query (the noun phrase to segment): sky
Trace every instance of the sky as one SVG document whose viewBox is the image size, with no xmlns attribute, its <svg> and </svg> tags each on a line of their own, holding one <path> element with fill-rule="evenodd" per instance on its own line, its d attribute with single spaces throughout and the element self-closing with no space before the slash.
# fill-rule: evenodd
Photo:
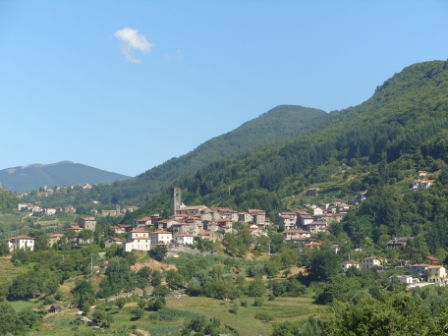
<svg viewBox="0 0 448 336">
<path fill-rule="evenodd" d="M 39 0 L 1 0 L 0 5 L 0 169 L 38 163 L 47 164 L 67 160 L 130 176 L 135 176 L 174 157 L 185 154 L 207 140 L 227 132 L 281 104 L 291 104 L 322 109 L 328 112 L 360 104 L 372 95 L 376 87 L 405 67 L 418 62 L 448 59 L 448 1 L 379 0 L 253 1 L 189 1 Z"/>
</svg>

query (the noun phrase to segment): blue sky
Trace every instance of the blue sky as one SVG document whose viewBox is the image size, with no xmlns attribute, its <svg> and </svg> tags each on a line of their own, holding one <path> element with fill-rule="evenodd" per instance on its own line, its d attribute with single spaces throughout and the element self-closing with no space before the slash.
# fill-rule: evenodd
<svg viewBox="0 0 448 336">
<path fill-rule="evenodd" d="M 0 72 L 1 142 L 0 169 L 37 163 L 45 164 L 68 160 L 127 175 L 134 176 L 169 159 L 186 153 L 208 139 L 227 132 L 280 104 L 294 104 L 322 109 L 328 112 L 359 104 L 370 97 L 376 88 L 395 73 L 412 63 L 448 59 L 448 1 L 157 1 L 44 1 L 4 1 L 0 1 Z"/>
</svg>

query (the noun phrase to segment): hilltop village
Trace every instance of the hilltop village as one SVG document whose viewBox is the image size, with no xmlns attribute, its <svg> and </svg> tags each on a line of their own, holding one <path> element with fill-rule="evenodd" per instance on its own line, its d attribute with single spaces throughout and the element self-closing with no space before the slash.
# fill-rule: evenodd
<svg viewBox="0 0 448 336">
<path fill-rule="evenodd" d="M 281 232 L 284 243 L 293 244 L 298 251 L 328 249 L 339 256 L 342 247 L 325 239 L 331 226 L 341 222 L 352 207 L 367 199 L 369 195 L 367 190 L 359 192 L 350 200 L 349 204 L 338 201 L 316 204 L 306 204 L 300 209 L 294 209 L 277 213 L 274 222 L 270 221 L 264 209 L 247 209 L 247 211 L 236 211 L 227 207 L 209 207 L 205 205 L 184 205 L 181 200 L 181 188 L 173 188 L 171 197 L 169 218 L 163 218 L 158 214 L 153 214 L 134 219 L 131 224 L 116 224 L 106 228 L 97 225 L 97 218 L 114 217 L 131 213 L 139 208 L 135 206 L 128 206 L 121 209 L 118 205 L 115 210 L 102 210 L 100 215 L 95 212 L 95 216 L 83 217 L 79 219 L 77 225 L 71 225 L 64 228 L 64 232 L 48 234 L 46 239 L 49 248 L 66 249 L 80 248 L 95 243 L 94 233 L 100 231 L 105 249 L 113 245 L 117 246 L 124 252 L 150 252 L 154 247 L 163 246 L 170 252 L 188 251 L 200 241 L 221 242 L 226 233 L 237 234 L 243 228 L 247 230 L 255 242 L 258 237 L 265 237 L 269 239 L 269 230 Z M 395 263 L 383 256 L 364 255 L 362 247 L 358 247 L 349 252 L 345 247 L 345 255 L 358 255 L 357 259 L 343 259 L 340 255 L 338 265 L 341 271 L 346 272 L 352 267 L 357 269 L 366 270 L 374 268 L 381 270 L 398 268 L 402 274 L 394 276 L 396 280 L 410 288 L 430 284 L 444 285 L 448 280 L 445 269 L 436 257 L 428 255 L 421 263 L 412 263 L 408 260 L 401 259 Z M 60 208 L 43 208 L 32 204 L 18 203 L 18 211 L 27 211 L 31 214 L 42 213 L 52 217 L 58 213 L 75 213 L 76 209 L 71 206 Z M 5 239 L 10 253 L 21 249 L 34 251 L 36 238 L 26 235 L 20 235 Z M 387 242 L 383 248 L 403 250 L 415 237 L 395 237 Z M 412 190 L 427 189 L 433 184 L 434 180 L 419 179 L 412 182 Z M 318 188 L 310 188 L 307 193 L 314 195 L 318 193 Z M 419 176 L 425 177 L 427 172 L 419 170 Z"/>
</svg>

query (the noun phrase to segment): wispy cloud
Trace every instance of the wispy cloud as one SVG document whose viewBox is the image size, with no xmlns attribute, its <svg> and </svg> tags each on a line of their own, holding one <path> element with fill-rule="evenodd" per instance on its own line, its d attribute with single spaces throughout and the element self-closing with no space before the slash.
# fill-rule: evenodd
<svg viewBox="0 0 448 336">
<path fill-rule="evenodd" d="M 138 30 L 126 27 L 120 30 L 118 30 L 114 33 L 114 37 L 118 38 L 120 41 L 120 48 L 121 52 L 126 58 L 129 62 L 134 63 L 141 63 L 138 59 L 134 58 L 133 53 L 134 50 L 138 50 L 145 53 L 149 53 L 151 50 L 153 45 L 147 41 L 145 36 L 138 33 Z"/>
<path fill-rule="evenodd" d="M 168 53 L 164 55 L 165 62 L 167 62 L 169 63 L 173 61 L 182 61 L 186 53 L 182 50 L 181 49 L 177 49 L 174 53 Z"/>
</svg>

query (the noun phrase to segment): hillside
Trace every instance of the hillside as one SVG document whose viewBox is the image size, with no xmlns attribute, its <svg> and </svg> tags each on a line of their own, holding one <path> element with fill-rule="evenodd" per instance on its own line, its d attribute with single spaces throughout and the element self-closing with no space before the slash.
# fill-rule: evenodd
<svg viewBox="0 0 448 336">
<path fill-rule="evenodd" d="M 194 177 L 178 180 L 175 184 L 182 187 L 185 204 L 202 204 L 230 206 L 236 209 L 263 208 L 274 213 L 287 207 L 299 206 L 305 199 L 304 193 L 310 186 L 318 186 L 327 190 L 320 197 L 349 199 L 357 192 L 364 189 L 375 189 L 382 185 L 394 185 L 413 177 L 419 169 L 434 171 L 443 166 L 448 159 L 447 135 L 448 119 L 448 62 L 434 61 L 409 66 L 379 86 L 372 97 L 360 105 L 332 113 L 321 119 L 319 125 L 311 132 L 282 146 L 273 146 L 249 153 L 242 157 L 221 160 L 200 169 Z M 168 203 L 168 192 L 151 202 L 148 208 L 153 209 L 165 208 Z"/>
<path fill-rule="evenodd" d="M 108 184 L 116 181 L 128 179 L 130 177 L 102 170 L 81 164 L 68 161 L 64 161 L 58 163 L 45 165 L 41 164 L 35 164 L 26 166 L 9 168 L 0 171 L 0 183 L 7 190 L 20 193 L 35 190 L 45 186 L 72 186 L 80 184 L 97 184 L 101 183 Z"/>
<path fill-rule="evenodd" d="M 281 105 L 244 124 L 232 131 L 214 138 L 202 144 L 192 151 L 180 157 L 171 159 L 166 162 L 147 171 L 136 177 L 107 186 L 96 187 L 89 191 L 81 192 L 80 199 L 95 199 L 104 204 L 120 203 L 140 203 L 155 195 L 176 179 L 184 175 L 191 176 L 200 168 L 210 163 L 237 153 L 255 149 L 262 146 L 283 143 L 287 140 L 299 136 L 316 125 L 320 119 L 328 116 L 324 111 L 316 109 L 290 105 Z M 56 200 L 48 198 L 44 201 L 52 206 Z M 58 205 L 62 205 L 63 196 L 59 195 L 57 199 Z M 66 204 L 73 204 L 73 200 L 69 199 Z"/>
</svg>

